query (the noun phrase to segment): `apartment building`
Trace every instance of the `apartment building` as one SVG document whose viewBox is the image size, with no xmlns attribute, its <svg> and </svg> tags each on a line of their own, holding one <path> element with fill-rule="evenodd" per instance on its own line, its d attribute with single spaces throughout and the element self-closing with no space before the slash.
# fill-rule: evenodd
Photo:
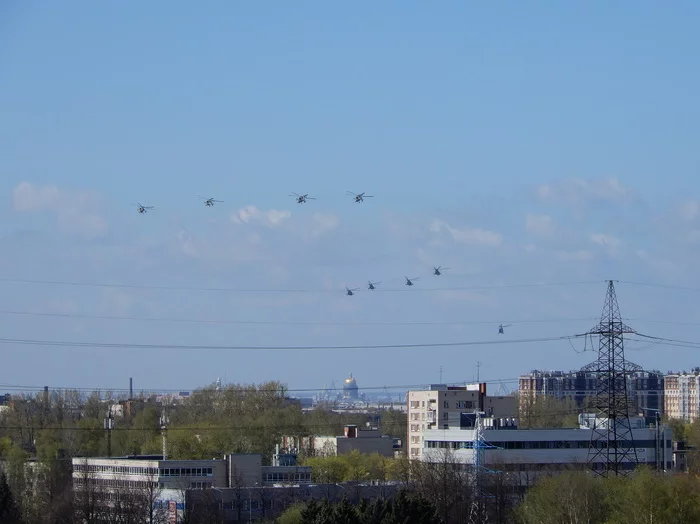
<svg viewBox="0 0 700 524">
<path fill-rule="evenodd" d="M 407 395 L 408 417 L 408 437 L 407 441 L 408 457 L 412 459 L 421 459 L 423 454 L 425 432 L 437 428 L 445 429 L 449 427 L 451 418 L 459 417 L 461 413 L 479 411 L 485 413 L 489 416 L 504 417 L 517 417 L 517 409 L 515 396 L 486 396 L 486 383 L 481 383 L 462 386 L 449 386 L 442 384 L 431 385 L 425 390 L 410 390 Z"/>
<path fill-rule="evenodd" d="M 518 429 L 516 419 L 503 420 L 492 417 L 481 418 L 483 439 L 486 444 L 481 452 L 484 466 L 501 471 L 520 472 L 520 486 L 526 487 L 536 481 L 539 475 L 555 471 L 590 467 L 588 460 L 592 424 L 607 424 L 609 420 L 598 418 L 591 414 L 579 415 L 579 428 Z M 426 431 L 422 459 L 427 462 L 442 462 L 446 457 L 457 463 L 474 464 L 476 435 L 475 413 L 461 416 L 460 421 L 446 429 L 437 427 Z M 638 463 L 657 469 L 670 471 L 674 468 L 673 459 L 672 430 L 666 426 L 654 427 L 648 426 L 643 416 L 630 419 Z M 634 460 L 623 464 L 628 470 L 636 466 Z M 603 467 L 602 463 L 596 466 Z"/>
<path fill-rule="evenodd" d="M 683 420 L 687 422 L 692 422 L 699 416 L 700 396 L 700 368 L 696 368 L 691 372 L 670 372 L 665 376 L 664 387 L 665 414 L 670 418 Z"/>
<path fill-rule="evenodd" d="M 524 412 L 531 401 L 539 396 L 547 395 L 563 401 L 571 400 L 578 406 L 584 406 L 587 399 L 595 396 L 597 385 L 597 362 L 593 362 L 578 370 L 566 371 L 550 371 L 534 370 L 529 373 L 519 377 L 519 389 L 520 413 Z M 646 371 L 639 365 L 627 361 L 627 367 L 629 371 L 627 384 L 629 396 L 633 405 L 641 413 L 653 419 L 657 411 L 664 412 L 665 376 L 659 371 Z"/>
</svg>

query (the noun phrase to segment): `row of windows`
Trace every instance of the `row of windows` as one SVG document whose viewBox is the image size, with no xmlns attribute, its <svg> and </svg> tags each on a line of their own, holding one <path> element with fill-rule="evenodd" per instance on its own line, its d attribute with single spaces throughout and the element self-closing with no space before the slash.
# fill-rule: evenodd
<svg viewBox="0 0 700 524">
<path fill-rule="evenodd" d="M 487 446 L 508 450 L 537 449 L 586 449 L 590 447 L 590 442 L 586 440 L 578 441 L 519 441 L 489 442 Z M 473 441 L 425 441 L 425 448 L 453 449 L 473 449 Z M 650 448 L 655 449 L 656 445 L 655 440 L 639 440 L 634 442 L 635 448 Z M 606 443 L 599 440 L 598 446 L 604 448 Z M 671 447 L 671 440 L 666 440 L 666 448 Z"/>
<path fill-rule="evenodd" d="M 156 485 L 151 481 L 115 479 L 87 478 L 79 477 L 74 477 L 74 484 L 81 487 L 87 486 L 94 487 L 98 489 L 110 489 L 127 488 L 138 489 L 151 488 Z"/>
<path fill-rule="evenodd" d="M 101 465 L 85 464 L 74 464 L 74 471 L 80 472 L 97 473 L 111 473 L 125 475 L 155 475 L 159 472 L 157 468 L 149 467 L 125 466 Z"/>
<path fill-rule="evenodd" d="M 191 477 L 213 476 L 213 468 L 161 468 L 159 473 L 161 477 L 184 476 Z"/>
<path fill-rule="evenodd" d="M 311 472 L 303 472 L 301 473 L 267 473 L 265 476 L 265 482 L 290 482 L 294 481 L 301 482 L 311 482 Z"/>
</svg>

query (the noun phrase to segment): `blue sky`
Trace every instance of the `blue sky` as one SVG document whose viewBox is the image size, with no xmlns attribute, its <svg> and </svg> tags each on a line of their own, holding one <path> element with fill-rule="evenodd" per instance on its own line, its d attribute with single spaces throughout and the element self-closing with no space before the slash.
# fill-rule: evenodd
<svg viewBox="0 0 700 524">
<path fill-rule="evenodd" d="M 78 2 L 67 5 L 18 3 L 0 5 L 0 112 L 1 274 L 2 278 L 190 287 L 269 288 L 276 292 L 150 290 L 0 282 L 4 338 L 132 343 L 230 345 L 349 345 L 492 340 L 499 322 L 513 322 L 506 336 L 516 339 L 568 335 L 589 329 L 603 304 L 605 278 L 697 288 L 700 182 L 697 176 L 699 52 L 694 23 L 700 10 L 696 3 L 586 3 L 586 7 L 540 2 L 497 7 L 450 1 L 434 6 L 389 2 L 344 6 L 313 2 L 283 4 L 153 2 L 135 7 Z M 221 378 L 235 383 L 279 378 L 294 388 L 320 387 L 353 371 L 361 387 L 436 382 L 441 364 L 449 382 L 473 378 L 475 361 L 482 361 L 481 377 L 510 379 L 532 368 L 576 368 L 594 357 L 557 342 L 440 349 L 277 352 L 205 352 L 4 345 L 0 384 L 124 387 L 132 375 L 137 387 L 188 389 Z M 622 312 L 644 333 L 700 342 L 698 326 L 647 322 L 651 319 L 700 323 L 691 291 L 619 283 Z M 648 368 L 681 369 L 697 365 L 692 348 L 653 348 L 629 354 L 629 358 Z M 83 318 L 79 315 L 306 323 L 289 325 L 187 323 Z M 583 281 L 596 283 L 470 291 L 462 288 L 478 285 Z M 384 292 L 345 297 L 344 286 L 363 286 L 368 279 L 382 280 Z M 356 325 L 351 323 L 419 321 L 464 323 L 460 325 Z M 350 202 L 345 190 L 375 195 L 359 206 Z M 289 192 L 309 193 L 319 199 L 299 207 Z M 225 201 L 210 210 L 195 195 L 207 195 Z M 132 202 L 156 206 L 152 214 L 136 215 Z M 418 286 L 405 289 L 400 278 L 421 275 Z M 431 266 L 440 264 L 452 268 L 439 278 L 431 275 Z M 74 315 L 67 317 L 21 315 L 17 312 Z"/>
</svg>

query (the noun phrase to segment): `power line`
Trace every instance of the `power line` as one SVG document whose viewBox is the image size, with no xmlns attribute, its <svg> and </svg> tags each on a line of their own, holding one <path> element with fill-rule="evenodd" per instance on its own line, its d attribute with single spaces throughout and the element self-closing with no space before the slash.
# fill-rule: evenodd
<svg viewBox="0 0 700 524">
<path fill-rule="evenodd" d="M 129 349 L 156 349 L 179 350 L 216 350 L 272 351 L 283 350 L 295 351 L 300 350 L 313 350 L 326 351 L 331 350 L 396 349 L 448 347 L 528 343 L 570 340 L 583 337 L 585 335 L 570 335 L 568 336 L 534 338 L 452 342 L 441 343 L 390 344 L 331 346 L 268 346 L 194 345 L 143 344 L 133 343 L 116 343 L 94 342 L 60 341 L 0 338 L 0 344 L 8 344 L 46 346 L 104 348 Z"/>
<path fill-rule="evenodd" d="M 18 390 L 42 392 L 46 386 L 51 391 L 104 392 L 120 392 L 125 393 L 129 392 L 131 388 L 118 388 L 102 386 L 94 387 L 52 386 L 18 385 L 14 384 L 0 384 L 0 389 L 9 390 Z M 384 385 L 376 386 L 363 386 L 356 389 L 364 391 L 378 391 L 387 389 L 406 390 L 422 390 L 430 386 L 429 382 L 419 384 Z M 234 385 L 234 392 L 248 393 L 275 392 L 274 390 L 263 388 L 244 387 L 240 388 L 233 384 L 221 385 L 222 391 Z M 319 392 L 329 388 L 326 387 L 296 388 L 286 388 L 282 388 L 285 393 Z M 179 388 L 167 388 L 152 390 L 145 389 L 141 392 L 152 392 L 159 393 L 163 392 L 176 393 L 189 390 L 188 386 Z M 498 378 L 494 379 L 482 379 L 481 382 L 489 383 L 517 383 L 518 378 Z M 191 389 L 191 394 L 201 391 L 210 391 L 215 387 L 212 384 Z M 458 382 L 450 382 L 446 385 L 463 385 L 469 381 L 465 380 Z"/>
<path fill-rule="evenodd" d="M 471 325 L 488 324 L 497 325 L 501 322 L 517 324 L 544 323 L 577 322 L 595 320 L 595 317 L 544 319 L 505 320 L 491 321 L 482 320 L 478 321 L 425 321 L 421 320 L 409 321 L 303 321 L 289 320 L 285 321 L 275 320 L 243 320 L 221 319 L 201 319 L 162 317 L 121 316 L 79 314 L 75 313 L 44 312 L 9 310 L 0 310 L 0 315 L 28 316 L 83 319 L 92 320 L 108 320 L 177 323 L 220 324 L 248 325 L 379 325 Z"/>
<path fill-rule="evenodd" d="M 649 287 L 670 289 L 681 290 L 695 292 L 700 292 L 700 288 L 696 288 L 687 286 L 683 286 L 667 284 L 646 282 L 635 281 L 631 281 L 619 280 L 621 281 L 616 281 L 624 284 L 636 286 L 640 286 Z"/>
<path fill-rule="evenodd" d="M 405 321 L 317 321 L 295 320 L 244 320 L 222 319 L 201 319 L 178 317 L 156 317 L 105 315 L 97 315 L 73 313 L 11 310 L 0 310 L 0 315 L 82 319 L 89 320 L 106 320 L 172 323 L 185 323 L 223 325 L 266 325 L 341 326 L 390 326 L 397 325 L 408 326 L 443 325 L 447 326 L 474 325 L 498 325 L 499 323 L 528 324 L 578 322 L 597 320 L 597 317 L 526 319 L 470 320 L 448 321 L 415 320 Z M 645 323 L 654 323 L 676 325 L 700 326 L 700 322 L 633 318 L 624 317 L 622 320 Z"/>
<path fill-rule="evenodd" d="M 55 285 L 78 287 L 118 288 L 181 291 L 237 292 L 242 293 L 264 293 L 268 292 L 281 293 L 342 293 L 343 289 L 283 288 L 242 288 L 220 287 L 173 286 L 140 284 L 104 283 L 51 280 L 21 279 L 15 278 L 0 278 L 0 282 L 27 284 Z M 549 282 L 502 284 L 484 285 L 460 287 L 424 288 L 415 285 L 410 287 L 392 288 L 383 288 L 379 287 L 371 292 L 381 292 L 450 291 L 467 291 L 497 289 L 564 286 L 590 284 L 598 284 L 602 281 L 573 281 L 569 282 Z"/>
</svg>

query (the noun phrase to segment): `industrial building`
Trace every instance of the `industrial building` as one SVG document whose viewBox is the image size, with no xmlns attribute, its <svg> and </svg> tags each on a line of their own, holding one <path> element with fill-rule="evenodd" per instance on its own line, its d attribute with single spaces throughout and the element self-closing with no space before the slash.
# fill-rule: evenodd
<svg viewBox="0 0 700 524">
<path fill-rule="evenodd" d="M 302 453 L 307 456 L 333 456 L 346 454 L 356 451 L 367 454 L 376 453 L 386 457 L 393 457 L 397 449 L 401 448 L 401 443 L 387 434 L 383 436 L 379 427 L 370 425 L 366 428 L 362 428 L 355 425 L 346 425 L 342 436 L 306 436 L 302 437 L 292 436 L 283 436 L 282 441 L 282 448 L 295 453 Z"/>
<path fill-rule="evenodd" d="M 136 494 L 150 499 L 153 504 L 170 512 L 183 512 L 187 491 L 214 488 L 227 488 L 291 486 L 308 485 L 311 481 L 311 467 L 297 465 L 295 454 L 280 454 L 278 449 L 271 466 L 263 466 L 261 454 L 228 454 L 221 459 L 201 460 L 164 460 L 162 456 L 132 456 L 116 458 L 72 458 L 73 480 L 76 501 L 88 494 L 107 507 L 113 507 L 120 499 L 120 493 L 132 499 Z"/>
<path fill-rule="evenodd" d="M 421 459 L 426 462 L 441 462 L 447 459 L 462 464 L 476 464 L 477 449 L 483 454 L 480 458 L 481 465 L 494 470 L 518 473 L 519 485 L 524 488 L 534 483 L 541 474 L 575 468 L 594 467 L 588 461 L 593 424 L 606 425 L 609 420 L 586 414 L 579 416 L 580 428 L 518 429 L 517 419 L 481 416 L 479 421 L 484 429 L 477 430 L 477 413 L 462 413 L 447 429 L 438 427 L 425 430 Z M 630 418 L 637 462 L 625 462 L 622 466 L 631 470 L 637 463 L 661 470 L 669 471 L 673 469 L 672 430 L 665 426 L 648 426 L 643 417 Z"/>
<path fill-rule="evenodd" d="M 447 429 L 450 425 L 451 417 L 459 416 L 465 412 L 480 411 L 485 413 L 489 416 L 502 417 L 517 417 L 518 409 L 515 396 L 487 396 L 486 383 L 480 383 L 461 386 L 450 386 L 443 384 L 430 385 L 426 390 L 412 390 L 407 393 L 408 415 L 408 438 L 407 442 L 409 459 L 422 459 L 426 432 L 435 429 Z"/>
<path fill-rule="evenodd" d="M 566 371 L 548 371 L 534 370 L 527 374 L 519 377 L 519 389 L 520 414 L 524 413 L 530 403 L 539 396 L 550 396 L 562 401 L 570 400 L 580 407 L 585 406 L 586 400 L 596 395 L 598 362 L 593 362 L 578 370 Z M 625 365 L 629 372 L 627 381 L 628 395 L 632 404 L 639 412 L 650 418 L 654 418 L 656 412 L 664 412 L 665 377 L 660 371 L 645 371 L 641 366 L 627 361 Z"/>
</svg>

